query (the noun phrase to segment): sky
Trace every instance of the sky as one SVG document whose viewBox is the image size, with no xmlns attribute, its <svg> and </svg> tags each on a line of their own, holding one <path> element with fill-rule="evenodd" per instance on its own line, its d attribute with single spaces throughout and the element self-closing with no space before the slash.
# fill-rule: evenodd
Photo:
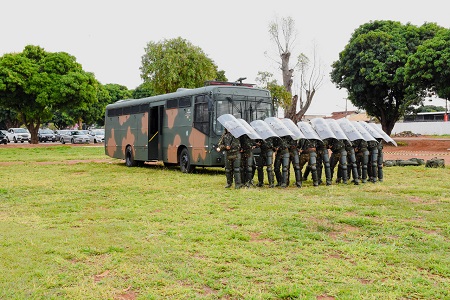
<svg viewBox="0 0 450 300">
<path fill-rule="evenodd" d="M 49 52 L 65 52 L 74 55 L 85 71 L 94 73 L 96 78 L 103 84 L 111 83 L 120 84 L 133 89 L 141 84 L 140 72 L 141 60 L 147 44 L 180 37 L 201 48 L 208 57 L 213 60 L 220 70 L 224 70 L 229 81 L 234 81 L 241 77 L 247 77 L 246 82 L 255 83 L 258 71 L 269 71 L 281 85 L 281 72 L 279 68 L 279 54 L 268 32 L 269 24 L 277 19 L 290 17 L 294 20 L 297 33 L 291 57 L 295 58 L 301 53 L 311 56 L 314 47 L 324 69 L 325 78 L 317 92 L 307 114 L 328 115 L 335 111 L 355 108 L 346 100 L 347 92 L 336 88 L 330 79 L 331 64 L 336 61 L 355 30 L 361 25 L 374 20 L 392 20 L 419 26 L 426 22 L 433 22 L 450 29 L 449 2 L 442 0 L 419 1 L 415 0 L 380 0 L 376 1 L 352 0 L 318 0 L 314 1 L 292 0 L 234 0 L 222 1 L 192 0 L 188 1 L 176 0 L 153 1 L 149 0 L 130 0 L 126 1 L 110 0 L 4 0 L 1 6 L 0 29 L 0 56 L 14 52 L 22 52 L 26 45 L 37 45 Z M 299 89 L 294 77 L 294 92 Z M 437 101 L 434 105 L 446 105 Z"/>
</svg>

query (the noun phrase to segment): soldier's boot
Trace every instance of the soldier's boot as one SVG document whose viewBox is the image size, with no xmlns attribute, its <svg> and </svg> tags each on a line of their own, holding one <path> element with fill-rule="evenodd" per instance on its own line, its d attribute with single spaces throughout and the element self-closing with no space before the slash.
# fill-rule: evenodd
<svg viewBox="0 0 450 300">
<path fill-rule="evenodd" d="M 328 186 L 332 184 L 332 180 L 331 177 L 332 179 L 331 172 L 329 166 L 325 168 L 325 169 L 326 185 Z"/>
<path fill-rule="evenodd" d="M 242 187 L 241 177 L 241 173 L 239 169 L 237 170 L 235 170 L 234 174 L 235 184 L 235 188 L 238 189 Z"/>
<path fill-rule="evenodd" d="M 299 167 L 296 167 L 294 171 L 295 171 L 296 185 L 296 186 L 300 188 L 301 186 L 302 188 L 302 176 L 301 171 Z"/>
<path fill-rule="evenodd" d="M 346 170 L 347 166 L 343 166 L 342 176 L 342 180 L 343 184 L 347 184 L 348 182 L 348 177 L 347 168 Z"/>
<path fill-rule="evenodd" d="M 226 184 L 225 188 L 230 188 L 232 186 L 233 178 L 233 173 L 232 175 L 231 171 L 226 171 L 226 175 L 227 185 Z"/>
<path fill-rule="evenodd" d="M 366 183 L 367 181 L 368 174 L 367 173 L 367 166 L 366 166 L 362 168 L 362 172 L 361 181 L 362 183 Z"/>
<path fill-rule="evenodd" d="M 253 181 L 253 173 L 251 168 L 250 167 L 247 171 L 246 183 L 246 187 L 249 187 L 254 186 Z"/>
<path fill-rule="evenodd" d="M 283 167 L 282 172 L 282 179 L 281 186 L 282 188 L 286 188 L 287 186 L 288 174 L 287 167 Z"/>
<path fill-rule="evenodd" d="M 274 186 L 274 174 L 272 170 L 270 169 L 271 170 L 267 170 L 268 181 L 269 183 L 269 188 L 273 188 Z"/>
<path fill-rule="evenodd" d="M 280 171 L 276 172 L 278 171 L 273 172 L 275 173 L 275 177 L 277 182 L 276 186 L 281 186 L 282 180 L 281 172 Z"/>
<path fill-rule="evenodd" d="M 258 182 L 257 186 L 260 187 L 264 186 L 264 172 L 263 168 L 258 168 L 257 170 Z"/>
<path fill-rule="evenodd" d="M 382 182 L 383 180 L 383 170 L 382 168 L 378 168 L 378 181 Z"/>
<path fill-rule="evenodd" d="M 359 177 L 357 167 L 355 163 L 352 167 L 353 181 L 352 181 L 355 185 L 359 185 Z"/>
<path fill-rule="evenodd" d="M 312 174 L 313 186 L 317 186 L 319 185 L 317 171 L 315 168 L 312 168 L 311 173 Z"/>
</svg>

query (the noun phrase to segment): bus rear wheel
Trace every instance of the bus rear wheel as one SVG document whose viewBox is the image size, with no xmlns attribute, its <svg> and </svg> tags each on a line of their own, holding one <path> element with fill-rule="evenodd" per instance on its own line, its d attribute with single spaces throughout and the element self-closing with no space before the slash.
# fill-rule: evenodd
<svg viewBox="0 0 450 300">
<path fill-rule="evenodd" d="M 125 163 L 127 167 L 133 167 L 137 165 L 137 163 L 134 159 L 132 150 L 131 146 L 127 146 L 125 152 Z"/>
<path fill-rule="evenodd" d="M 190 160 L 189 154 L 187 149 L 185 147 L 181 152 L 179 157 L 180 167 L 181 172 L 186 173 L 192 173 L 195 168 L 195 166 L 192 166 Z"/>
</svg>

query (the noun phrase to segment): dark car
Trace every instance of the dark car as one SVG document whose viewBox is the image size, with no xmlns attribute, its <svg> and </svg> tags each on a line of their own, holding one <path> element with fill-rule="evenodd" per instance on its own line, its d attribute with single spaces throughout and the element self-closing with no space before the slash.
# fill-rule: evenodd
<svg viewBox="0 0 450 300">
<path fill-rule="evenodd" d="M 55 142 L 56 140 L 56 136 L 52 130 L 48 129 L 39 129 L 38 132 L 38 138 L 39 142 Z"/>
<path fill-rule="evenodd" d="M 0 131 L 0 144 L 7 144 L 9 141 L 7 137 L 6 133 L 5 133 L 2 131 Z"/>
</svg>

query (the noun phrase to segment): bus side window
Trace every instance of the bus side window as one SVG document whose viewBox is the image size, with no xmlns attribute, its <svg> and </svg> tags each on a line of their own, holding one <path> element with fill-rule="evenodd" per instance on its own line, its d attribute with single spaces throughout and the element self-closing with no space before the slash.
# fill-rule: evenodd
<svg viewBox="0 0 450 300">
<path fill-rule="evenodd" d="M 208 102 L 206 102 L 205 97 L 204 95 L 200 96 L 197 96 L 195 101 L 194 112 L 194 128 L 198 129 L 198 130 L 207 135 L 209 135 L 209 117 Z"/>
</svg>

